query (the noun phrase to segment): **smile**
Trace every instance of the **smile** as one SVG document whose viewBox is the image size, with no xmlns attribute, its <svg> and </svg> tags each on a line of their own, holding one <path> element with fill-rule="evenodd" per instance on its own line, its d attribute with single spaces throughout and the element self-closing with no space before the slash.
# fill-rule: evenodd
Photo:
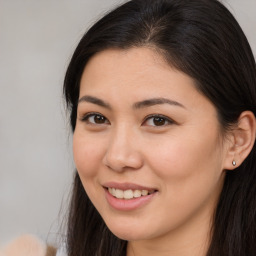
<svg viewBox="0 0 256 256">
<path fill-rule="evenodd" d="M 108 190 L 110 194 L 116 198 L 120 199 L 124 199 L 129 200 L 129 199 L 138 198 L 149 195 L 155 192 L 154 190 L 148 191 L 150 190 L 137 190 L 139 189 L 134 190 L 130 189 L 126 190 L 123 190 L 115 188 L 110 188 L 109 186 Z"/>
</svg>

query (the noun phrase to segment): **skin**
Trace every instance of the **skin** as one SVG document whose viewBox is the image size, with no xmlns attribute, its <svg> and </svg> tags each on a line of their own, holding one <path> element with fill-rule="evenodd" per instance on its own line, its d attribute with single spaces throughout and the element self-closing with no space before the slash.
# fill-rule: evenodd
<svg viewBox="0 0 256 256">
<path fill-rule="evenodd" d="M 111 231 L 117 236 L 128 241 L 127 255 L 146 256 L 155 255 L 196 256 L 205 255 L 210 237 L 210 229 L 212 217 L 223 183 L 227 158 L 231 156 L 229 150 L 230 140 L 223 138 L 217 116 L 216 110 L 212 103 L 196 89 L 193 79 L 183 73 L 172 68 L 156 53 L 152 50 L 147 48 L 133 48 L 128 50 L 105 50 L 92 57 L 86 66 L 81 79 L 77 119 L 73 140 L 74 160 L 83 185 L 89 197 Z M 117 210 L 110 206 L 106 199 L 103 185 L 108 182 L 131 183 L 156 189 L 157 191 L 148 203 L 131 211 L 123 211 Z M 171 103 L 166 103 L 150 105 L 137 103 L 154 98 L 169 99 Z M 159 123 L 150 115 L 156 114 L 167 117 Z M 102 122 L 95 122 L 95 111 L 99 116 Z M 95 97 L 105 102 L 105 107 L 100 101 L 95 101 Z"/>
</svg>

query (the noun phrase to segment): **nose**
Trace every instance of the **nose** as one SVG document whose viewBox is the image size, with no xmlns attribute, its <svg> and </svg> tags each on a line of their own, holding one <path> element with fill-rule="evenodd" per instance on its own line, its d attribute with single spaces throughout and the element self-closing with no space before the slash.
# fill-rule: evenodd
<svg viewBox="0 0 256 256">
<path fill-rule="evenodd" d="M 103 159 L 103 163 L 109 168 L 114 171 L 121 172 L 128 169 L 132 170 L 136 170 L 140 168 L 143 164 L 142 154 L 140 153 L 141 149 L 137 139 L 136 141 L 136 136 L 132 132 L 132 131 L 126 128 L 121 128 L 118 130 L 114 130 L 109 139 L 108 147 L 107 148 Z"/>
</svg>

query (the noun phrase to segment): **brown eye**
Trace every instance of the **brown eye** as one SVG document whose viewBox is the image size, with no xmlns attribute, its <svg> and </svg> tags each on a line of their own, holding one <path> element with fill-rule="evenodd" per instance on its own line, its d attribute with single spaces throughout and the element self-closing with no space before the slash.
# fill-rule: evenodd
<svg viewBox="0 0 256 256">
<path fill-rule="evenodd" d="M 166 124 L 166 120 L 164 118 L 160 117 L 154 117 L 153 120 L 154 125 L 157 126 L 161 126 Z"/>
<path fill-rule="evenodd" d="M 95 113 L 92 113 L 88 114 L 82 118 L 82 121 L 84 121 L 90 124 L 97 124 L 97 125 L 109 123 L 109 122 L 103 115 Z"/>
<path fill-rule="evenodd" d="M 93 120 L 94 118 L 94 123 L 98 124 L 102 124 L 106 122 L 106 118 L 104 116 L 98 115 L 94 115 Z"/>
<path fill-rule="evenodd" d="M 174 121 L 167 117 L 159 115 L 155 115 L 147 117 L 144 123 L 144 125 L 149 126 L 157 127 L 171 125 L 169 124 L 174 124 Z"/>
</svg>

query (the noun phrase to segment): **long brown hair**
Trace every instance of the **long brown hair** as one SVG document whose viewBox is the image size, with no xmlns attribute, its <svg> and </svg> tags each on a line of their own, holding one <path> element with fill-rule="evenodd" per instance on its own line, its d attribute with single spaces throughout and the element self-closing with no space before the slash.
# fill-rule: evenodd
<svg viewBox="0 0 256 256">
<path fill-rule="evenodd" d="M 70 121 L 73 132 L 76 125 L 78 96 L 81 76 L 87 62 L 96 53 L 110 48 L 127 49 L 132 47 L 149 46 L 157 50 L 166 60 L 170 65 L 187 74 L 195 80 L 198 88 L 216 107 L 220 124 L 225 129 L 236 122 L 242 111 L 249 110 L 256 114 L 256 72 L 255 61 L 250 47 L 247 40 L 238 23 L 227 9 L 218 0 L 132 0 L 120 6 L 106 15 L 90 28 L 80 41 L 73 55 L 66 73 L 64 85 L 64 94 L 70 114 Z M 250 154 L 240 167 L 234 172 L 227 172 L 224 185 L 214 217 L 211 241 L 207 256 L 251 256 L 256 254 L 256 222 L 256 185 L 256 150 L 255 144 Z M 73 194 L 71 200 L 67 236 L 67 244 L 68 256 L 118 256 L 126 254 L 126 242 L 116 237 L 109 231 L 101 217 L 89 199 L 82 185 L 78 175 L 75 171 Z"/>
</svg>

